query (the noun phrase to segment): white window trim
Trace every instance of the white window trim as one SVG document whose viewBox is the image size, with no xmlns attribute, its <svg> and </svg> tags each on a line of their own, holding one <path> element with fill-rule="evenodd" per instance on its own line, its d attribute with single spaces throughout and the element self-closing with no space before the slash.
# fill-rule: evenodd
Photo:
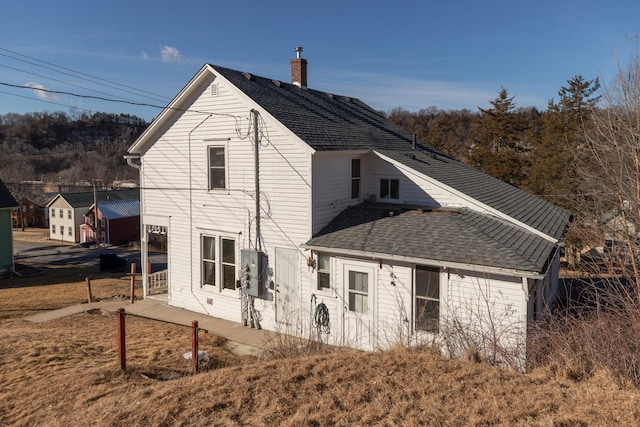
<svg viewBox="0 0 640 427">
<path fill-rule="evenodd" d="M 356 179 L 358 182 L 358 196 L 353 198 L 353 194 L 350 195 L 352 200 L 362 199 L 362 162 L 361 158 L 357 157 L 355 157 L 351 159 L 351 184 L 350 191 L 352 192 L 353 187 L 353 183 Z M 353 176 L 354 169 L 353 168 L 353 161 L 358 159 L 359 163 L 359 172 L 358 170 L 359 175 L 356 177 Z"/>
<path fill-rule="evenodd" d="M 412 323 L 414 332 L 418 334 L 429 334 L 432 336 L 438 336 L 442 328 L 442 320 L 443 316 L 442 309 L 443 283 L 443 277 L 442 270 L 434 266 L 424 265 L 413 265 L 413 280 L 414 284 L 412 292 L 412 304 L 413 308 Z M 417 323 L 418 309 L 416 303 L 416 299 L 419 297 L 416 295 L 417 283 L 417 273 L 418 267 L 432 268 L 438 270 L 438 310 L 439 314 L 438 323 L 438 332 L 419 329 Z M 428 301 L 435 301 L 435 298 L 421 297 L 419 298 Z"/>
<path fill-rule="evenodd" d="M 229 193 L 229 139 L 209 139 L 204 141 L 210 143 L 206 145 L 207 177 L 207 190 L 210 192 L 222 193 L 221 192 Z M 224 158 L 225 180 L 225 184 L 224 188 L 211 188 L 211 175 L 210 152 L 210 148 L 220 148 L 220 147 L 224 148 Z"/>
<path fill-rule="evenodd" d="M 388 201 L 392 202 L 395 201 L 401 201 L 400 180 L 401 179 L 397 178 L 384 177 L 379 179 L 378 188 L 379 193 L 378 196 L 380 200 Z M 393 181 L 398 181 L 398 198 L 392 198 L 391 195 L 391 182 Z M 382 183 L 383 179 L 384 180 L 388 181 L 388 197 L 382 197 L 381 189 Z"/>
<path fill-rule="evenodd" d="M 334 258 L 329 253 L 325 252 L 315 252 L 315 259 L 316 271 L 314 275 L 314 281 L 315 289 L 314 293 L 325 295 L 331 295 L 334 288 L 334 276 L 333 271 L 335 271 L 334 264 Z M 318 274 L 324 272 L 329 273 L 329 288 L 319 288 L 318 281 Z M 320 271 L 319 257 L 320 253 L 329 257 L 329 271 Z"/>
<path fill-rule="evenodd" d="M 200 271 L 200 288 L 204 291 L 222 294 L 230 294 L 237 295 L 236 289 L 224 288 L 222 283 L 223 277 L 222 244 L 222 240 L 232 240 L 234 243 L 234 284 L 238 279 L 238 266 L 240 261 L 239 257 L 238 236 L 230 233 L 225 233 L 203 232 L 200 236 L 199 267 Z M 215 285 L 204 284 L 204 274 L 202 253 L 204 237 L 214 238 L 215 263 L 214 270 L 216 281 Z"/>
</svg>

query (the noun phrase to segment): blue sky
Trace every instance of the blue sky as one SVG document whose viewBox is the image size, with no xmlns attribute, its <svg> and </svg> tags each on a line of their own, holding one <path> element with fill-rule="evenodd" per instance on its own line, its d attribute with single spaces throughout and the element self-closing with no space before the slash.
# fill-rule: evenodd
<svg viewBox="0 0 640 427">
<path fill-rule="evenodd" d="M 443 109 L 486 108 L 504 86 L 514 98 L 515 106 L 544 108 L 570 78 L 580 73 L 587 79 L 598 77 L 605 83 L 611 80 L 615 67 L 615 55 L 625 64 L 629 54 L 629 40 L 640 33 L 640 3 L 636 1 L 525 1 L 327 0 L 319 2 L 291 1 L 150 1 L 142 0 L 76 1 L 4 0 L 0 9 L 0 114 L 42 111 L 99 111 L 134 114 L 151 121 L 161 109 L 44 92 L 36 88 L 163 106 L 178 93 L 203 64 L 207 62 L 283 81 L 290 81 L 289 60 L 295 56 L 294 46 L 304 46 L 303 57 L 308 60 L 308 87 L 358 98 L 383 112 L 398 107 L 413 111 L 434 106 Z"/>
</svg>

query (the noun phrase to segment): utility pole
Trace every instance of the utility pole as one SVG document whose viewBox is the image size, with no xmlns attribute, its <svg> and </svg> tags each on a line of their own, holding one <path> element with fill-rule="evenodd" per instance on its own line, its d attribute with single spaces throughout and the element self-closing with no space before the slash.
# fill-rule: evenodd
<svg viewBox="0 0 640 427">
<path fill-rule="evenodd" d="M 261 215 L 260 208 L 260 191 L 259 168 L 259 140 L 258 117 L 259 113 L 255 109 L 251 110 L 253 115 L 254 145 L 255 178 L 255 188 L 256 196 L 255 194 L 256 210 L 256 249 L 261 252 L 261 228 L 260 219 Z"/>
<path fill-rule="evenodd" d="M 93 190 L 94 218 L 96 234 L 95 239 L 96 244 L 95 247 L 99 249 L 99 243 L 98 245 L 99 239 L 99 232 L 98 215 L 97 196 L 96 181 L 94 178 L 93 183 Z"/>
</svg>

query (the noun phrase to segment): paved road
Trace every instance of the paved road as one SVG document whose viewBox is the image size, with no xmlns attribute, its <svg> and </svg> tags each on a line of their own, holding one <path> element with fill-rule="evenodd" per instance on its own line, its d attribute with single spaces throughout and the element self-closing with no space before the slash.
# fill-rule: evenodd
<svg viewBox="0 0 640 427">
<path fill-rule="evenodd" d="M 99 267 L 100 259 L 100 255 L 107 254 L 115 254 L 120 257 L 128 259 L 128 263 L 135 262 L 140 267 L 141 254 L 139 250 L 135 251 L 124 248 L 86 248 L 79 246 L 62 245 L 51 241 L 27 241 L 14 239 L 14 247 L 15 261 L 42 266 L 52 265 L 53 266 L 74 266 Z M 162 254 L 151 254 L 150 259 L 154 266 L 154 270 L 161 268 L 166 268 L 166 256 Z"/>
</svg>

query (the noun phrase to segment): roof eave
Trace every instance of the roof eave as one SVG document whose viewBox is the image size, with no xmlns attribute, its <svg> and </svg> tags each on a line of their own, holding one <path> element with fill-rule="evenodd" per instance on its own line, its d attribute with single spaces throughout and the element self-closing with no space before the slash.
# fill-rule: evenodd
<svg viewBox="0 0 640 427">
<path fill-rule="evenodd" d="M 545 274 L 535 271 L 529 271 L 496 267 L 466 263 L 453 262 L 422 258 L 383 253 L 370 252 L 340 248 L 329 248 L 322 246 L 303 244 L 300 246 L 305 249 L 323 252 L 329 252 L 335 254 L 375 260 L 384 260 L 408 263 L 434 266 L 448 269 L 477 271 L 486 274 L 499 274 L 517 277 L 523 277 L 535 279 L 543 279 Z"/>
<path fill-rule="evenodd" d="M 215 73 L 213 69 L 209 64 L 205 64 L 173 99 L 160 113 L 136 140 L 126 152 L 130 154 L 142 154 L 145 150 L 148 144 L 153 143 L 155 134 L 162 128 L 163 124 L 176 114 L 182 114 L 180 110 L 186 100 L 191 96 L 193 92 L 206 77 Z"/>
</svg>

